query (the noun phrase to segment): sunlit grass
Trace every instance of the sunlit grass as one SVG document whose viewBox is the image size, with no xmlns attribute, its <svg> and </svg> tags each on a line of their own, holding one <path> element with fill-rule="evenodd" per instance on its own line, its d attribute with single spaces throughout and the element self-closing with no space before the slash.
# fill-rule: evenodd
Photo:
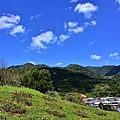
<svg viewBox="0 0 120 120">
<path fill-rule="evenodd" d="M 4 86 L 2 87 L 1 85 L 0 90 L 0 106 L 4 103 L 6 99 L 11 99 L 12 97 L 13 92 L 20 91 L 22 90 L 23 91 L 32 95 L 32 99 L 31 97 L 32 102 L 32 106 L 26 106 L 27 111 L 26 114 L 13 114 L 5 112 L 0 109 L 0 120 L 4 120 L 6 117 L 6 120 L 62 120 L 60 119 L 67 120 L 105 120 L 119 120 L 120 113 L 107 111 L 100 110 L 93 108 L 87 107 L 89 106 L 84 106 L 70 102 L 68 102 L 59 98 L 51 97 L 47 95 L 43 94 L 39 92 L 38 91 L 23 87 L 19 88 L 18 87 Z"/>
</svg>

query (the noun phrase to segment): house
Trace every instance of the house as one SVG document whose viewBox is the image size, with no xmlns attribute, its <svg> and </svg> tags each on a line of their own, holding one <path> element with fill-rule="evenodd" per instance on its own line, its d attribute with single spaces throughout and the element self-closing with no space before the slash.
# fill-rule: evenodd
<svg viewBox="0 0 120 120">
<path fill-rule="evenodd" d="M 120 108 L 118 108 L 120 105 L 120 97 L 103 97 L 99 98 L 87 98 L 84 100 L 86 104 L 90 106 L 95 108 L 99 108 L 99 105 L 101 102 L 104 107 L 101 107 L 104 109 L 109 110 L 107 109 L 111 110 L 109 109 L 113 110 L 117 110 L 118 109 L 119 111 Z"/>
</svg>

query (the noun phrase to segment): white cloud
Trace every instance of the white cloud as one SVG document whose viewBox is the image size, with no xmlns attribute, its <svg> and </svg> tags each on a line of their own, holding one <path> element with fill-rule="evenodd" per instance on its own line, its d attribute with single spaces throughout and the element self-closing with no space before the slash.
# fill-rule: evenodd
<svg viewBox="0 0 120 120">
<path fill-rule="evenodd" d="M 76 22 L 68 22 L 68 26 L 72 28 L 77 26 L 79 24 Z"/>
<path fill-rule="evenodd" d="M 84 28 L 82 27 L 77 27 L 75 28 L 69 28 L 68 31 L 71 32 L 76 33 L 76 34 L 84 31 Z"/>
<path fill-rule="evenodd" d="M 61 34 L 59 37 L 60 41 L 63 42 L 67 39 L 71 37 L 68 35 Z"/>
<path fill-rule="evenodd" d="M 65 31 L 67 28 L 68 27 L 66 22 L 65 21 L 64 27 Z"/>
<path fill-rule="evenodd" d="M 12 28 L 17 24 L 19 23 L 20 19 L 20 18 L 17 14 L 16 16 L 12 14 L 6 14 L 8 15 L 4 15 L 0 17 L 0 29 L 5 29 Z"/>
<path fill-rule="evenodd" d="M 112 53 L 108 56 L 111 58 L 113 58 L 120 59 L 120 57 L 118 53 Z"/>
<path fill-rule="evenodd" d="M 110 57 L 114 57 L 118 56 L 118 53 L 112 53 L 108 56 Z"/>
<path fill-rule="evenodd" d="M 73 22 L 69 21 L 67 24 L 65 21 L 64 27 L 65 31 L 69 26 L 69 28 L 73 28 L 77 26 L 78 24 L 78 22 Z"/>
<path fill-rule="evenodd" d="M 25 49 L 21 48 L 20 49 L 20 50 L 26 53 L 29 53 L 29 51 Z"/>
<path fill-rule="evenodd" d="M 98 7 L 93 5 L 94 4 L 87 2 L 89 3 L 85 3 L 81 4 L 82 3 L 77 4 L 74 10 L 74 11 L 78 11 L 79 13 L 83 13 L 86 19 L 87 17 L 87 19 L 91 18 L 92 14 L 92 12 L 94 12 L 98 10 Z"/>
<path fill-rule="evenodd" d="M 9 33 L 14 36 L 16 33 L 25 33 L 25 27 L 22 25 L 18 25 L 20 21 L 20 16 L 11 14 L 4 14 L 4 15 L 0 17 L 0 28 L 1 30 L 10 29 L 11 33 L 10 31 Z"/>
<path fill-rule="evenodd" d="M 94 41 L 91 41 L 88 46 L 91 47 L 94 43 Z"/>
<path fill-rule="evenodd" d="M 91 60 L 92 59 L 97 60 L 101 59 L 101 56 L 99 56 L 95 54 L 96 55 L 90 55 Z"/>
<path fill-rule="evenodd" d="M 55 43 L 56 42 L 56 38 L 53 33 L 52 31 L 49 31 L 42 33 L 39 35 L 35 37 L 32 37 L 32 41 L 31 45 L 32 49 L 39 49 L 37 50 L 41 49 L 45 49 L 48 47 L 46 45 L 51 43 Z"/>
<path fill-rule="evenodd" d="M 40 14 L 36 14 L 38 15 L 32 16 L 31 15 L 30 20 L 32 20 L 39 17 L 39 16 L 43 16 Z"/>
<path fill-rule="evenodd" d="M 20 33 L 25 33 L 25 27 L 22 26 L 24 25 L 17 25 L 19 26 L 15 26 L 11 32 L 9 33 L 14 36 L 15 34 Z"/>
<path fill-rule="evenodd" d="M 37 64 L 33 61 L 32 61 L 27 62 L 32 64 L 35 65 Z"/>
<path fill-rule="evenodd" d="M 77 2 L 79 0 L 70 0 L 70 3 Z"/>
<path fill-rule="evenodd" d="M 117 1 L 120 5 L 120 0 L 116 0 L 116 3 Z"/>
<path fill-rule="evenodd" d="M 97 22 L 95 21 L 91 21 L 91 23 L 93 26 L 96 25 Z"/>
<path fill-rule="evenodd" d="M 27 39 L 22 39 L 21 42 L 23 42 L 27 41 Z"/>
<path fill-rule="evenodd" d="M 64 63 L 58 62 L 58 64 L 57 62 L 55 66 L 59 66 L 63 64 Z"/>
<path fill-rule="evenodd" d="M 85 28 L 89 26 L 95 26 L 97 22 L 95 20 L 90 22 L 85 22 L 83 26 L 78 26 L 78 22 L 72 22 L 70 21 L 66 23 L 65 21 L 64 28 L 66 30 L 68 30 L 69 34 L 74 33 L 76 34 L 84 31 Z"/>
<path fill-rule="evenodd" d="M 89 22 L 84 22 L 84 27 L 87 27 L 91 24 Z"/>
<path fill-rule="evenodd" d="M 84 24 L 84 27 L 93 26 L 95 26 L 97 23 L 97 21 L 93 21 L 89 22 L 85 22 Z"/>
</svg>

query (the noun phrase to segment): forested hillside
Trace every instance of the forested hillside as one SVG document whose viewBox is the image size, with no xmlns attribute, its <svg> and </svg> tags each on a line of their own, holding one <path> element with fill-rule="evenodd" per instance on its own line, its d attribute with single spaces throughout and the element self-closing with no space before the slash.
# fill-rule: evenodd
<svg viewBox="0 0 120 120">
<path fill-rule="evenodd" d="M 119 72 L 119 67 L 115 66 L 105 66 L 97 68 L 91 67 L 84 67 L 80 65 L 75 64 L 71 64 L 65 67 L 51 67 L 47 65 L 44 64 L 34 65 L 30 63 L 25 63 L 27 64 L 16 66 L 12 66 L 7 68 L 7 72 L 8 76 L 13 74 L 14 78 L 14 80 L 13 82 L 15 85 L 19 83 L 19 85 L 25 85 L 23 84 L 21 84 L 21 80 L 24 84 L 25 81 L 23 81 L 23 75 L 30 71 L 31 68 L 35 67 L 39 70 L 47 69 L 50 73 L 53 86 L 52 89 L 61 92 L 79 92 L 88 94 L 96 96 L 106 96 L 115 95 L 120 96 L 120 92 L 119 94 L 120 88 L 120 79 L 119 74 L 117 75 L 116 73 L 120 73 Z M 116 74 L 112 74 L 112 77 L 111 77 L 111 72 Z M 98 69 L 97 73 L 99 73 L 100 74 L 96 74 L 96 69 L 97 71 Z M 15 84 L 15 79 L 17 79 L 16 83 Z M 110 76 L 106 76 L 107 74 L 110 75 Z M 116 70 L 117 72 L 113 71 Z M 29 86 L 26 85 L 28 88 Z M 9 70 L 9 75 L 8 73 Z M 116 69 L 117 67 L 118 69 Z M 109 72 L 110 74 L 108 74 Z M 113 76 L 114 75 L 114 78 Z"/>
<path fill-rule="evenodd" d="M 120 71 L 120 66 L 116 66 L 110 65 L 112 66 L 106 66 L 98 67 L 94 67 L 90 66 L 86 67 L 86 68 L 95 73 L 103 76 L 112 76 L 118 74 Z"/>
</svg>

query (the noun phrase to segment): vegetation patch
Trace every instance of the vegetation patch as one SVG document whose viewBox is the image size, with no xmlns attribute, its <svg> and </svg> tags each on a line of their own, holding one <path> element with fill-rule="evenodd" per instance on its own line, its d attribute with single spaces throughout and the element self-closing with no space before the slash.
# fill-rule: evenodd
<svg viewBox="0 0 120 120">
<path fill-rule="evenodd" d="M 93 108 L 70 102 L 68 102 L 59 98 L 50 97 L 50 96 L 43 94 L 35 90 L 27 88 L 21 87 L 4 86 L 0 86 L 0 120 L 62 120 L 60 119 L 69 120 L 79 120 L 83 119 L 96 120 L 119 120 L 119 116 L 120 114 L 117 112 L 109 111 L 105 111 Z M 2 107 L 3 107 L 5 103 L 8 106 L 4 108 L 8 108 L 7 107 L 15 111 L 16 109 L 19 110 L 20 110 L 20 108 L 12 109 L 12 106 L 15 105 L 21 107 L 21 111 L 26 109 L 26 113 L 19 112 L 15 113 L 9 112 L 5 112 Z M 32 106 L 28 106 L 25 102 L 27 100 L 31 102 L 32 102 Z M 100 112 L 104 112 L 107 113 L 106 116 L 102 113 Z M 9 103 L 8 105 L 7 103 Z"/>
<path fill-rule="evenodd" d="M 44 116 L 33 115 L 35 116 L 29 116 L 31 117 L 27 120 L 52 120 L 48 117 Z"/>
<path fill-rule="evenodd" d="M 47 113 L 51 115 L 56 116 L 62 118 L 66 117 L 66 116 L 62 111 L 56 110 L 47 110 Z"/>
<path fill-rule="evenodd" d="M 22 91 L 18 91 L 20 92 L 16 91 L 14 94 L 13 92 L 12 99 L 13 100 L 5 100 L 5 101 L 1 107 L 2 109 L 2 111 L 11 113 L 16 114 L 26 114 L 27 110 L 26 112 L 26 107 L 24 106 L 32 106 L 32 102 L 28 99 L 32 97 L 31 95 L 26 93 Z"/>
<path fill-rule="evenodd" d="M 46 102 L 46 105 L 50 108 L 59 109 L 57 110 L 62 110 L 63 108 L 63 107 L 55 103 L 50 102 Z"/>
<path fill-rule="evenodd" d="M 63 100 L 68 100 L 66 101 L 72 102 L 83 105 L 85 105 L 85 103 L 83 101 L 83 96 L 82 98 L 81 94 L 77 93 L 70 93 L 72 94 L 67 94 L 62 97 Z"/>
<path fill-rule="evenodd" d="M 7 120 L 6 116 L 0 115 L 0 120 Z"/>
<path fill-rule="evenodd" d="M 2 107 L 2 110 L 5 112 L 7 112 L 15 114 L 25 114 L 26 113 L 26 109 L 23 104 L 19 103 L 15 102 L 17 101 L 10 100 L 6 100 Z"/>
<path fill-rule="evenodd" d="M 71 107 L 74 108 L 76 110 L 80 109 L 79 108 L 78 106 L 74 105 Z"/>
<path fill-rule="evenodd" d="M 89 117 L 86 111 L 84 110 L 80 110 L 82 111 L 78 110 L 76 113 L 76 115 L 81 117 L 84 118 L 89 118 Z"/>
<path fill-rule="evenodd" d="M 107 116 L 107 113 L 103 111 L 99 110 L 96 110 L 95 113 L 96 114 L 100 116 Z"/>
<path fill-rule="evenodd" d="M 17 92 L 13 93 L 13 100 L 17 102 L 17 103 L 21 103 L 28 106 L 32 106 L 32 101 L 28 99 L 33 97 L 32 96 L 32 95 L 28 93 L 22 92 L 24 91 L 18 91 L 20 92 L 16 91 Z"/>
<path fill-rule="evenodd" d="M 43 96 L 43 99 L 50 102 L 56 102 L 58 101 L 54 98 L 46 95 L 47 96 Z"/>
</svg>

